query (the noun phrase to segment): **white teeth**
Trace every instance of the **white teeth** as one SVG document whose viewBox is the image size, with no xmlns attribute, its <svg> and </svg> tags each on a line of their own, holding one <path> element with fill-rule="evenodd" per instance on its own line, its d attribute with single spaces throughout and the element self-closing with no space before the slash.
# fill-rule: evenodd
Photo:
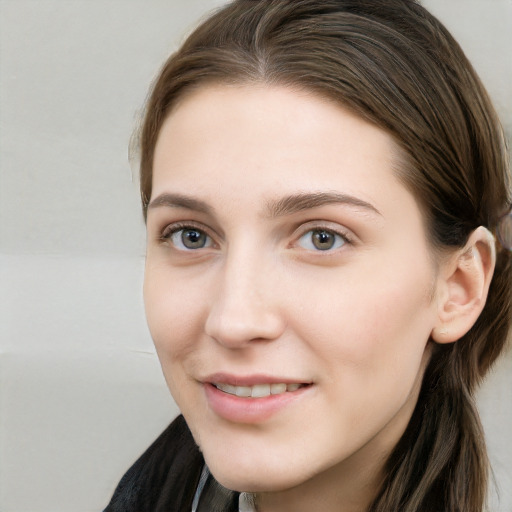
<svg viewBox="0 0 512 512">
<path fill-rule="evenodd" d="M 287 388 L 287 385 L 283 383 L 278 383 L 280 384 L 271 384 L 270 386 L 270 390 L 271 394 L 275 395 L 276 394 L 280 394 L 285 392 Z"/>
<path fill-rule="evenodd" d="M 240 397 L 262 398 L 287 392 L 292 392 L 298 390 L 302 385 L 298 383 L 288 384 L 283 383 L 269 384 L 260 384 L 252 386 L 237 386 L 221 383 L 215 383 L 215 386 L 220 390 L 226 393 Z"/>
<path fill-rule="evenodd" d="M 231 385 L 227 384 L 222 384 L 224 385 L 219 385 L 220 389 L 227 393 L 236 395 L 236 386 Z"/>
<path fill-rule="evenodd" d="M 245 386 L 236 386 L 235 388 L 235 392 L 236 396 L 243 397 L 250 397 L 251 395 L 251 387 Z"/>
<path fill-rule="evenodd" d="M 269 396 L 271 392 L 270 384 L 259 384 L 261 385 L 256 385 L 252 387 L 252 390 L 251 395 L 253 398 L 257 398 Z"/>
</svg>

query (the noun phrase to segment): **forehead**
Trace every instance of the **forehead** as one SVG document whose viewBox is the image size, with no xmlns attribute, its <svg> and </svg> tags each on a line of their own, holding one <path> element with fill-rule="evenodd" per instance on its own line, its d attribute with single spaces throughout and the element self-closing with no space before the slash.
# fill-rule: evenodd
<svg viewBox="0 0 512 512">
<path fill-rule="evenodd" d="M 413 198 L 395 176 L 394 169 L 399 151 L 392 137 L 384 131 L 349 112 L 341 106 L 313 94 L 284 87 L 258 86 L 236 86 L 208 85 L 185 96 L 164 122 L 158 138 L 155 150 L 152 198 L 167 192 L 174 192 L 198 195 L 207 201 L 243 199 L 247 202 L 255 198 L 266 201 L 271 197 L 293 193 L 313 191 L 333 191 L 352 195 L 371 203 L 378 209 L 384 192 L 390 202 Z"/>
</svg>

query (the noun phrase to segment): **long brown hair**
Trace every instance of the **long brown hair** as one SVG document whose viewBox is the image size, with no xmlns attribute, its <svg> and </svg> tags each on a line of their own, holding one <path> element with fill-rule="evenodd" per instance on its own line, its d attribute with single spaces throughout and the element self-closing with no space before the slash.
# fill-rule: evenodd
<svg viewBox="0 0 512 512">
<path fill-rule="evenodd" d="M 442 24 L 414 0 L 236 0 L 212 15 L 190 35 L 179 51 L 169 58 L 155 83 L 148 102 L 140 140 L 141 191 L 144 215 L 151 195 L 153 155 L 161 125 L 174 106 L 188 91 L 209 82 L 232 84 L 259 83 L 284 85 L 309 90 L 339 103 L 392 135 L 404 154 L 397 173 L 422 206 L 433 248 L 462 248 L 472 230 L 481 225 L 494 229 L 501 215 L 511 207 L 510 173 L 504 135 L 487 93 L 462 50 Z M 387 461 L 385 481 L 368 512 L 481 512 L 484 507 L 488 474 L 488 464 L 482 430 L 473 399 L 474 389 L 504 348 L 511 323 L 511 252 L 498 247 L 496 268 L 485 309 L 472 329 L 461 339 L 450 345 L 436 345 L 424 378 L 418 403 L 405 433 Z"/>
</svg>

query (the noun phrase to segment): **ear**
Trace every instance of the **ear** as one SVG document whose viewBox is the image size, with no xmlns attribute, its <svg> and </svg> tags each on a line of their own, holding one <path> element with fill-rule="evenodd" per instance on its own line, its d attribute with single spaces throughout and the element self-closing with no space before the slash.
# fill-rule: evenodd
<svg viewBox="0 0 512 512">
<path fill-rule="evenodd" d="M 432 339 L 438 343 L 450 343 L 456 341 L 469 331 L 476 321 L 484 308 L 493 274 L 496 260 L 495 239 L 486 227 L 480 226 L 471 234 L 465 247 L 446 258 L 440 265 L 436 294 L 438 309 L 438 321 L 431 334 Z"/>
</svg>

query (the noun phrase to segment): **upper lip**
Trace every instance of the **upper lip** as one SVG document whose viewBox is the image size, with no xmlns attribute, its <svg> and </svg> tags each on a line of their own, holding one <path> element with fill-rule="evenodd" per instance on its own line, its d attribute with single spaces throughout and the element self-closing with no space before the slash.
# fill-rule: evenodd
<svg viewBox="0 0 512 512">
<path fill-rule="evenodd" d="M 236 386 L 252 386 L 260 384 L 276 384 L 280 383 L 291 384 L 309 384 L 310 382 L 299 379 L 276 376 L 261 374 L 241 375 L 237 375 L 219 372 L 209 375 L 204 379 L 201 380 L 206 383 L 221 383 Z"/>
</svg>

